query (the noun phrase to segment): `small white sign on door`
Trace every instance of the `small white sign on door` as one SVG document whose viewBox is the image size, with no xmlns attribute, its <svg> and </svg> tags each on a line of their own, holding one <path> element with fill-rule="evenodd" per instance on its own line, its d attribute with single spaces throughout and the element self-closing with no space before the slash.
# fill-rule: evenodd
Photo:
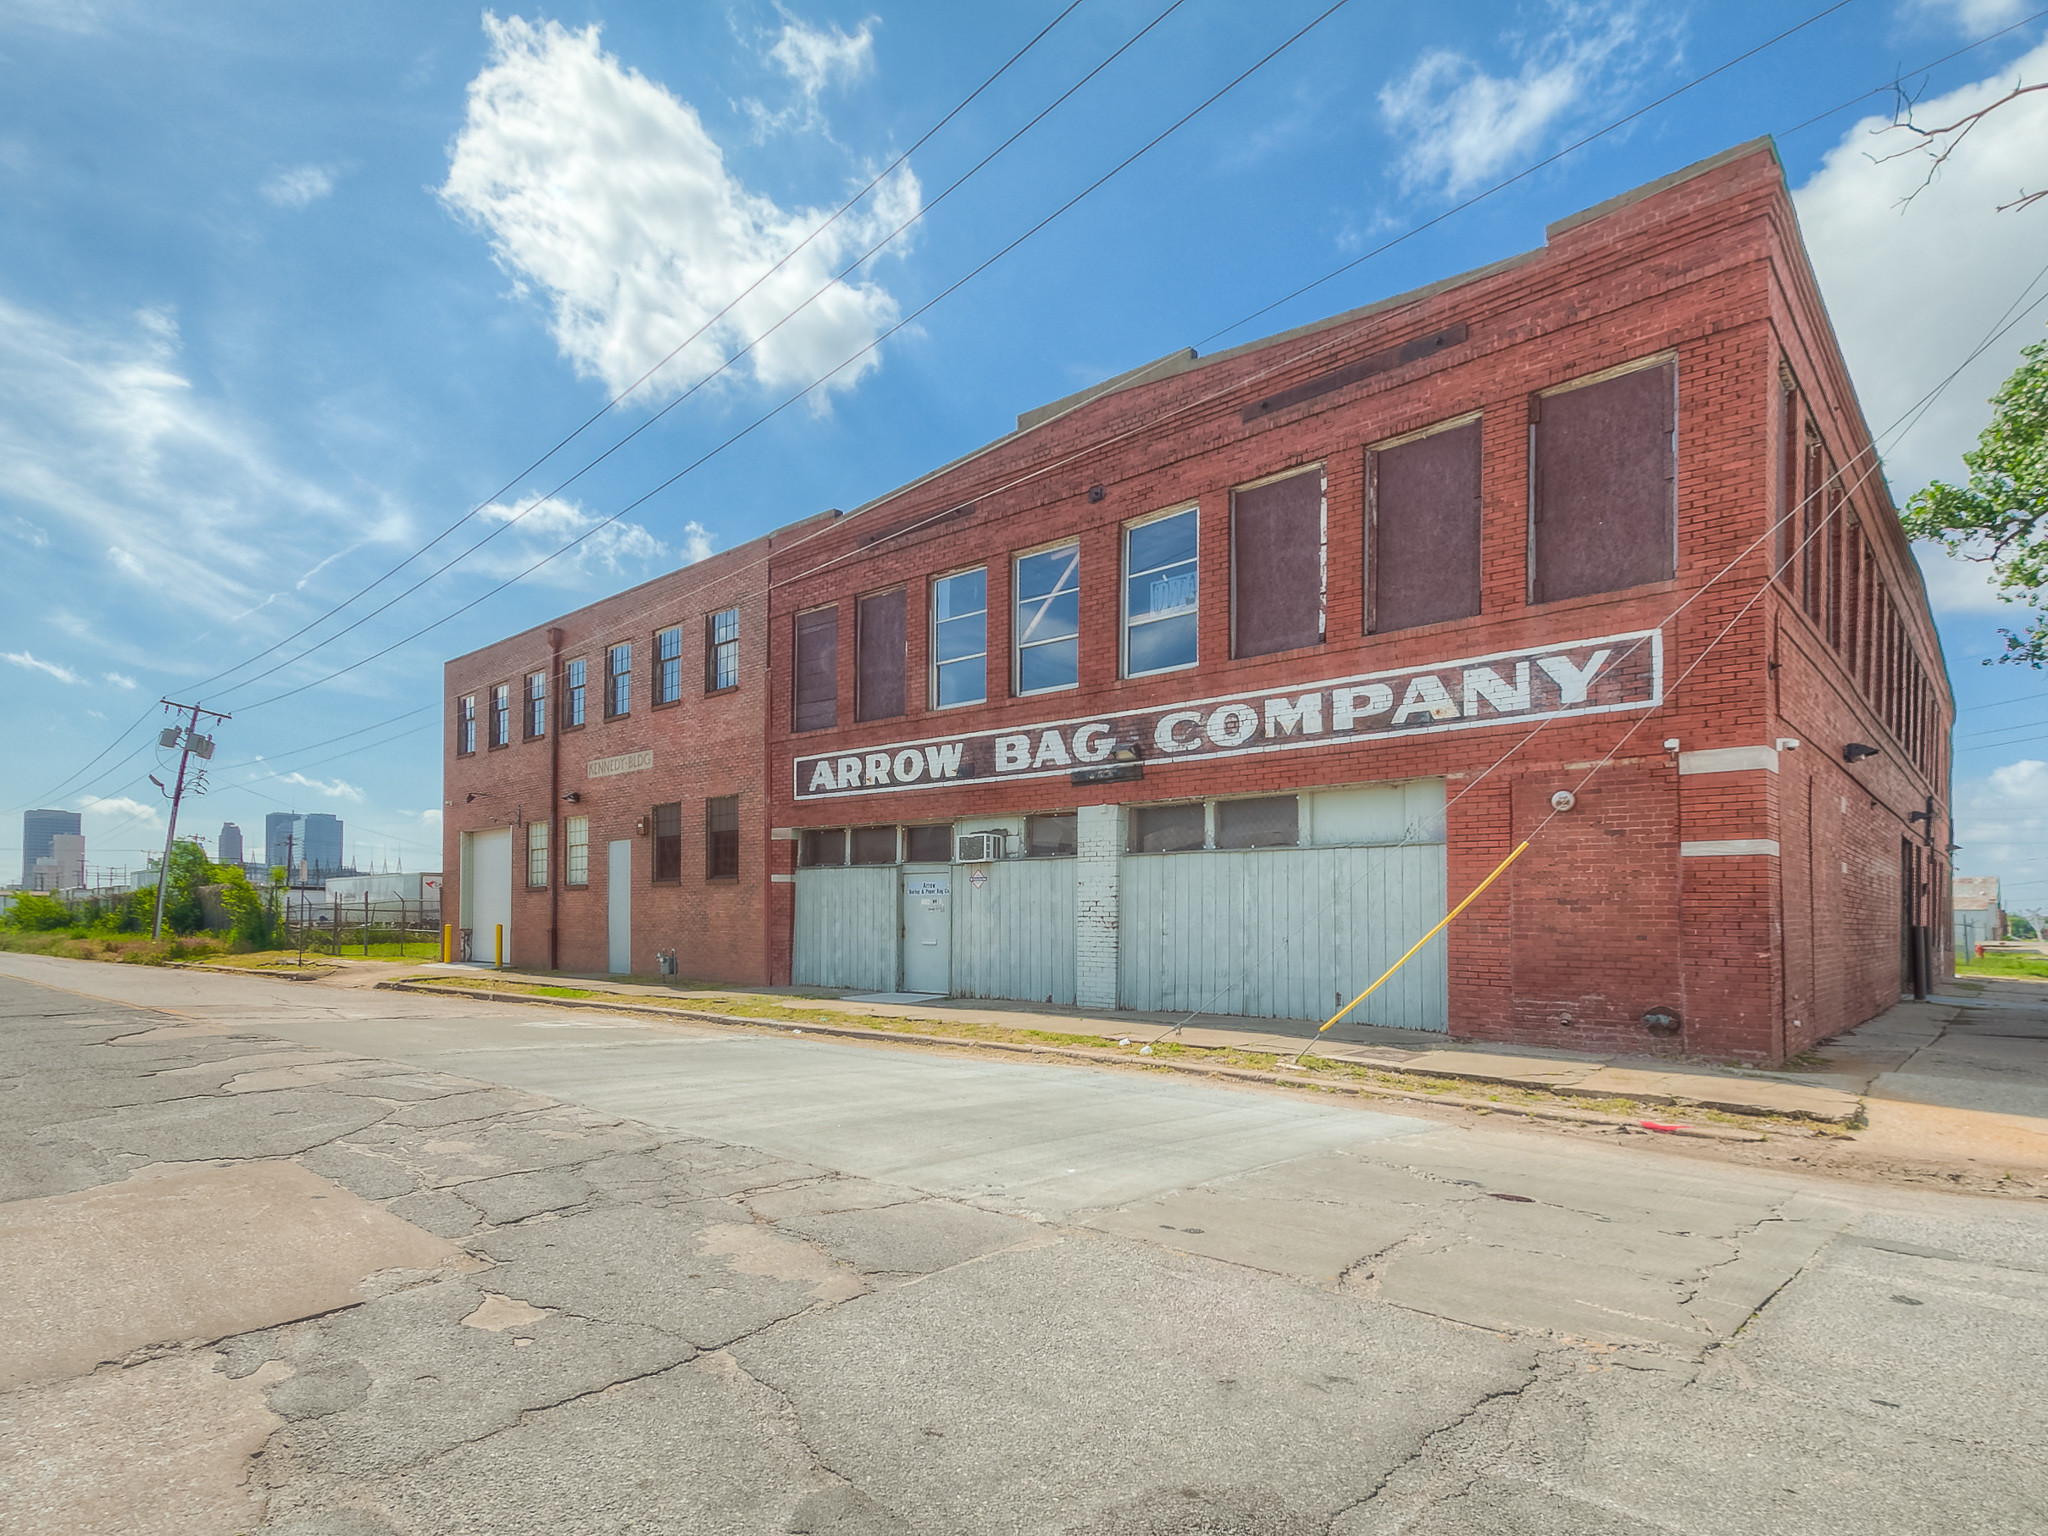
<svg viewBox="0 0 2048 1536">
<path fill-rule="evenodd" d="M 948 896 L 950 892 L 950 879 L 921 879 L 907 880 L 904 885 L 905 894 L 911 896 Z"/>
</svg>

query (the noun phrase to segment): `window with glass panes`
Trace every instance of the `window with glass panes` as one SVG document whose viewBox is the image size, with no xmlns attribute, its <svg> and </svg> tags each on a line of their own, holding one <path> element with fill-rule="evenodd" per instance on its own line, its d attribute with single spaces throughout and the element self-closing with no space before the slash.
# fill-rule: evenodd
<svg viewBox="0 0 2048 1536">
<path fill-rule="evenodd" d="M 1149 853 L 1198 850 L 1205 846 L 1206 814 L 1204 804 L 1198 803 L 1133 808 L 1129 814 L 1129 851 L 1133 853 Z"/>
<path fill-rule="evenodd" d="M 510 685 L 494 685 L 491 691 L 491 746 L 498 747 L 509 745 L 511 738 L 511 714 Z"/>
<path fill-rule="evenodd" d="M 476 696 L 465 696 L 458 700 L 457 725 L 457 749 L 459 754 L 470 755 L 476 751 Z"/>
<path fill-rule="evenodd" d="M 682 631 L 680 627 L 673 627 L 656 632 L 656 662 L 654 692 L 654 702 L 658 704 L 674 703 L 681 697 L 681 655 Z"/>
<path fill-rule="evenodd" d="M 548 882 L 549 860 L 549 836 L 550 824 L 545 821 L 535 821 L 527 824 L 527 882 L 530 887 L 545 887 Z"/>
<path fill-rule="evenodd" d="M 653 806 L 654 856 L 652 878 L 658 882 L 672 882 L 680 880 L 682 861 L 681 803 L 667 803 Z"/>
<path fill-rule="evenodd" d="M 1125 528 L 1124 673 L 1133 677 L 1193 666 L 1197 660 L 1198 573 L 1197 539 L 1198 512 L 1192 507 Z"/>
<path fill-rule="evenodd" d="M 838 867 L 846 864 L 847 840 L 845 827 L 825 829 L 807 829 L 800 833 L 798 859 L 800 867 Z"/>
<path fill-rule="evenodd" d="M 953 854 L 953 825 L 949 823 L 906 827 L 904 831 L 904 858 L 906 862 L 950 862 Z"/>
<path fill-rule="evenodd" d="M 857 865 L 884 865 L 896 862 L 898 848 L 897 829 L 894 825 L 852 828 L 850 863 Z"/>
<path fill-rule="evenodd" d="M 564 856 L 564 884 L 570 886 L 587 886 L 589 870 L 589 821 L 586 816 L 565 818 Z"/>
<path fill-rule="evenodd" d="M 568 727 L 580 726 L 585 723 L 587 664 L 582 658 L 565 663 L 564 676 L 563 724 Z"/>
<path fill-rule="evenodd" d="M 1030 814 L 1025 819 L 1025 856 L 1031 858 L 1074 856 L 1077 851 L 1077 817 L 1074 813 Z"/>
<path fill-rule="evenodd" d="M 1078 685 L 1079 589 L 1079 545 L 1073 544 L 1017 557 L 1015 564 L 1015 616 L 1013 629 L 1016 658 L 1015 683 L 1019 695 L 1073 687 Z"/>
<path fill-rule="evenodd" d="M 738 797 L 719 797 L 705 800 L 705 843 L 707 879 L 736 879 L 740 873 L 740 839 Z"/>
<path fill-rule="evenodd" d="M 736 687 L 739 681 L 739 609 L 731 608 L 708 616 L 707 684 L 710 690 L 715 691 Z"/>
<path fill-rule="evenodd" d="M 526 734 L 529 739 L 543 737 L 546 729 L 547 707 L 547 673 L 537 672 L 526 677 Z"/>
<path fill-rule="evenodd" d="M 937 708 L 985 701 L 986 695 L 987 575 L 984 567 L 939 578 L 933 582 L 932 632 L 933 698 Z"/>
<path fill-rule="evenodd" d="M 606 711 L 608 717 L 624 716 L 630 713 L 631 698 L 632 642 L 623 642 L 607 648 L 606 663 L 607 682 Z"/>
</svg>

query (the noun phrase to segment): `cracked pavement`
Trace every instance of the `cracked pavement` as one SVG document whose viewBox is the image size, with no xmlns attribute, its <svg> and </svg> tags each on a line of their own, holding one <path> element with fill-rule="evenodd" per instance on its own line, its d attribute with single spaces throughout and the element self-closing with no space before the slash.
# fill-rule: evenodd
<svg viewBox="0 0 2048 1536">
<path fill-rule="evenodd" d="M 2048 1396 L 2048 1214 L 2039 1202 L 1876 1187 L 1718 1163 L 1662 1144 L 1383 1114 L 1357 1105 L 1153 1076 L 393 994 L 331 994 L 267 981 L 0 956 L 0 1326 L 17 1347 L 0 1382 L 0 1526 L 12 1532 L 419 1536 L 429 1533 L 1067 1533 L 1071 1536 L 1526 1533 L 2033 1532 L 2048 1524 L 2043 1402 Z"/>
</svg>

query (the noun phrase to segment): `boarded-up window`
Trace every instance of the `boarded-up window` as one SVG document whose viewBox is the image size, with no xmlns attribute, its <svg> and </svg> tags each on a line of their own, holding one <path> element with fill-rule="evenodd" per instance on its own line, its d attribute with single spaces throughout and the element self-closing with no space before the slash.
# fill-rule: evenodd
<svg viewBox="0 0 2048 1536">
<path fill-rule="evenodd" d="M 799 731 L 827 728 L 836 725 L 837 649 L 838 609 L 823 608 L 796 615 L 793 728 Z"/>
<path fill-rule="evenodd" d="M 857 609 L 856 721 L 867 721 L 900 716 L 905 710 L 906 624 L 906 594 L 901 588 L 860 598 Z"/>
<path fill-rule="evenodd" d="M 1781 395 L 1779 486 L 1773 533 L 1773 572 L 1788 589 L 1793 587 L 1796 568 L 1794 557 L 1798 504 L 1801 492 L 1802 433 L 1803 411 L 1798 393 L 1788 390 Z"/>
<path fill-rule="evenodd" d="M 681 803 L 667 803 L 653 806 L 653 825 L 654 853 L 652 879 L 657 882 L 674 882 L 680 880 L 682 855 Z"/>
<path fill-rule="evenodd" d="M 1077 816 L 1072 813 L 1028 815 L 1025 820 L 1025 856 L 1034 858 L 1073 856 L 1077 851 Z"/>
<path fill-rule="evenodd" d="M 1474 421 L 1373 452 L 1370 456 L 1371 514 L 1368 561 L 1368 631 L 1384 632 L 1475 616 L 1480 612 L 1480 423 Z"/>
<path fill-rule="evenodd" d="M 836 867 L 846 863 L 846 829 L 842 828 L 804 830 L 800 835 L 798 860 L 800 867 Z"/>
<path fill-rule="evenodd" d="M 1675 572 L 1675 365 L 1667 362 L 1541 397 L 1532 402 L 1532 602 L 1548 602 L 1617 590 L 1671 578 Z"/>
<path fill-rule="evenodd" d="M 705 846 L 707 879 L 736 879 L 740 873 L 740 848 L 739 803 L 737 797 L 718 797 L 705 800 Z"/>
<path fill-rule="evenodd" d="M 1319 644 L 1324 637 L 1324 481 L 1320 467 L 1232 493 L 1233 656 L 1248 657 Z"/>
<path fill-rule="evenodd" d="M 1216 845 L 1220 848 L 1243 848 L 1297 845 L 1299 838 L 1298 799 L 1290 795 L 1241 800 L 1224 800 L 1217 803 Z"/>
<path fill-rule="evenodd" d="M 851 834 L 851 863 L 858 865 L 882 865 L 897 862 L 898 830 L 894 825 L 853 828 Z"/>
</svg>

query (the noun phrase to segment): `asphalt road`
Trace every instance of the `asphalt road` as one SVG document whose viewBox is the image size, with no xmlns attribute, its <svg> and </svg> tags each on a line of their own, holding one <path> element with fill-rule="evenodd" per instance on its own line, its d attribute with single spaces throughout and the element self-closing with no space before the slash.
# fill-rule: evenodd
<svg viewBox="0 0 2048 1536">
<path fill-rule="evenodd" d="M 2018 1532 L 2048 1527 L 2048 1214 L 2035 1203 L 1832 1183 L 1539 1129 L 1434 1120 L 1166 1077 L 411 996 L 0 955 L 0 1336 L 23 1341 L 0 1383 L 0 1527 L 15 1532 L 388 1536 L 392 1533 L 1315 1533 Z"/>
</svg>

